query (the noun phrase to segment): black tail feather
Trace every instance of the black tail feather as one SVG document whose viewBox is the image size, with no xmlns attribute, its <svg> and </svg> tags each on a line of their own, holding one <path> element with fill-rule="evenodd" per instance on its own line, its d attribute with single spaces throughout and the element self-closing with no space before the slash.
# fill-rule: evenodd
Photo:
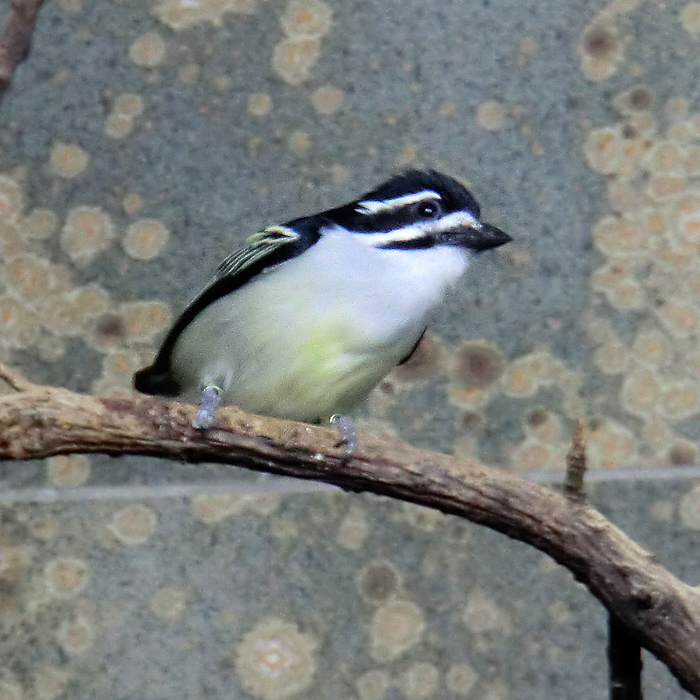
<svg viewBox="0 0 700 700">
<path fill-rule="evenodd" d="M 180 389 L 179 385 L 170 372 L 152 365 L 141 370 L 135 373 L 133 381 L 133 385 L 136 390 L 145 394 L 171 397 L 176 396 L 180 393 Z"/>
</svg>

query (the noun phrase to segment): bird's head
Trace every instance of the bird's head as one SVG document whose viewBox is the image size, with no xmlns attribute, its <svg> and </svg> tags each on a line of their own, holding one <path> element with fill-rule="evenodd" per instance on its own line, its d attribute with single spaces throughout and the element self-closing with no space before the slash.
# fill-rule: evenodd
<svg viewBox="0 0 700 700">
<path fill-rule="evenodd" d="M 319 214 L 320 232 L 342 229 L 354 235 L 364 243 L 375 248 L 401 250 L 432 248 L 438 246 L 454 246 L 475 253 L 500 246 L 512 240 L 510 236 L 496 227 L 480 220 L 480 207 L 470 192 L 457 180 L 432 170 L 425 171 L 411 170 L 392 178 L 352 203 Z"/>
</svg>

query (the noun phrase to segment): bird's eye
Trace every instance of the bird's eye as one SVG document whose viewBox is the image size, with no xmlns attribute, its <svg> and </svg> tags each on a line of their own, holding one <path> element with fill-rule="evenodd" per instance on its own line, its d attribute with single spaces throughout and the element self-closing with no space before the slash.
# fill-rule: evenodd
<svg viewBox="0 0 700 700">
<path fill-rule="evenodd" d="M 435 202 L 425 202 L 417 205 L 416 210 L 417 214 L 422 218 L 429 219 L 436 217 L 439 213 L 439 205 Z"/>
</svg>

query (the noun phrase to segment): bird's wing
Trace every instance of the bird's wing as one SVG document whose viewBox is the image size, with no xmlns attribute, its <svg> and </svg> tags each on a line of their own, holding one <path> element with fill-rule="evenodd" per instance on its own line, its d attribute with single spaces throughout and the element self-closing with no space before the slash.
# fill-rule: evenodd
<svg viewBox="0 0 700 700">
<path fill-rule="evenodd" d="M 266 269 L 277 263 L 272 259 L 276 257 L 275 253 L 281 248 L 300 239 L 300 234 L 293 229 L 283 226 L 273 226 L 249 236 L 244 246 L 230 255 L 220 263 L 216 270 L 215 278 L 207 287 L 224 278 L 235 278 L 261 261 L 270 260 L 262 269 Z"/>
<path fill-rule="evenodd" d="M 305 244 L 301 243 L 301 235 L 293 229 L 285 226 L 272 226 L 249 237 L 244 246 L 230 255 L 219 264 L 214 277 L 186 308 L 170 329 L 152 365 L 136 373 L 134 377 L 134 387 L 142 393 L 172 396 L 179 394 L 179 388 L 171 373 L 171 353 L 178 338 L 184 330 L 203 309 L 226 295 L 234 292 L 262 272 L 290 259 L 303 250 Z"/>
</svg>

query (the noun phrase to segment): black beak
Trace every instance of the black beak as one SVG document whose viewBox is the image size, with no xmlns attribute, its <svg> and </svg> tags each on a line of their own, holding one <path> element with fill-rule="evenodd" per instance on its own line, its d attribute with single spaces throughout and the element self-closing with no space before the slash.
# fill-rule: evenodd
<svg viewBox="0 0 700 700">
<path fill-rule="evenodd" d="M 469 226 L 464 226 L 457 231 L 447 234 L 446 238 L 448 238 L 450 244 L 462 247 L 474 252 L 479 252 L 498 247 L 507 243 L 512 240 L 511 236 L 493 225 L 487 223 L 483 223 L 480 228 Z"/>
<path fill-rule="evenodd" d="M 498 247 L 512 241 L 512 237 L 500 229 L 488 223 L 483 223 L 481 229 L 470 229 L 469 234 L 465 237 L 464 246 L 476 252 L 481 252 L 490 249 Z"/>
<path fill-rule="evenodd" d="M 378 247 L 384 249 L 424 249 L 442 245 L 460 247 L 476 253 L 506 244 L 512 240 L 511 236 L 493 225 L 486 223 L 475 222 L 475 225 L 466 224 L 453 227 L 447 230 L 426 233 L 418 237 L 386 243 Z"/>
</svg>

